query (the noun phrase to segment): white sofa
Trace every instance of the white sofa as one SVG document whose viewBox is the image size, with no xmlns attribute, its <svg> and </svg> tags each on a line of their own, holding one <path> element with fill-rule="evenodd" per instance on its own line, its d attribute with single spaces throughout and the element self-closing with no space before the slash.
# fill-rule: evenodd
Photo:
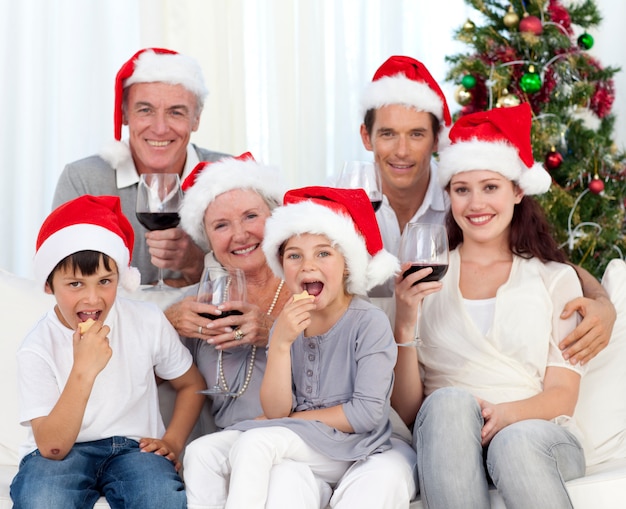
<svg viewBox="0 0 626 509">
<path fill-rule="evenodd" d="M 618 317 L 610 345 L 592 361 L 589 372 L 583 380 L 576 416 L 590 438 L 586 448 L 588 467 L 586 476 L 566 483 L 576 509 L 621 509 L 626 506 L 626 263 L 614 260 L 608 268 L 603 281 L 618 309 L 625 310 Z M 0 270 L 0 379 L 1 383 L 0 444 L 0 509 L 10 509 L 9 485 L 17 470 L 19 445 L 25 437 L 25 429 L 18 424 L 15 353 L 22 338 L 37 318 L 53 305 L 53 299 L 36 288 L 33 282 Z M 162 297 L 153 292 L 137 293 L 138 298 L 156 300 L 161 306 L 178 297 L 176 291 Z M 162 408 L 165 415 L 171 407 L 172 393 L 166 386 L 160 390 Z M 212 424 L 205 414 L 201 425 L 195 430 L 194 435 L 212 431 Z M 492 508 L 505 509 L 505 505 L 496 492 L 492 491 Z M 94 507 L 100 509 L 109 508 L 103 497 Z M 411 509 L 422 509 L 421 501 L 417 500 L 411 504 Z"/>
</svg>

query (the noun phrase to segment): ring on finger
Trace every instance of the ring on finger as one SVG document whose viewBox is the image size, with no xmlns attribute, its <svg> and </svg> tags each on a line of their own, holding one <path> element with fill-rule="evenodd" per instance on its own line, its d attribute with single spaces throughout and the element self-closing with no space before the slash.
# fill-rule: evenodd
<svg viewBox="0 0 626 509">
<path fill-rule="evenodd" d="M 242 340 L 245 335 L 242 331 L 241 329 L 236 329 L 233 334 L 234 340 L 238 341 Z"/>
<path fill-rule="evenodd" d="M 198 334 L 202 334 L 202 326 L 198 326 Z"/>
</svg>

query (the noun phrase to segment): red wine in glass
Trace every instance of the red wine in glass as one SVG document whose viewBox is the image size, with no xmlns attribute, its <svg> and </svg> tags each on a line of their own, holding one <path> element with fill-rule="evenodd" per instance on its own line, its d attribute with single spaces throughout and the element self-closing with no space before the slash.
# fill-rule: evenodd
<svg viewBox="0 0 626 509">
<path fill-rule="evenodd" d="M 377 212 L 379 209 L 382 203 L 382 199 L 374 199 L 370 198 L 370 199 L 374 212 Z"/>
<path fill-rule="evenodd" d="M 137 212 L 136 215 L 138 220 L 145 228 L 152 231 L 169 229 L 178 226 L 180 219 L 178 212 Z"/>
<path fill-rule="evenodd" d="M 238 310 L 230 310 L 228 311 L 224 311 L 219 315 L 213 315 L 209 313 L 199 313 L 199 315 L 205 318 L 212 320 L 223 318 L 231 316 L 238 316 L 243 315 L 243 312 Z"/>
<path fill-rule="evenodd" d="M 183 197 L 180 185 L 180 179 L 177 174 L 169 173 L 160 173 L 156 174 L 141 174 L 137 189 L 137 198 L 135 211 L 138 221 L 149 231 L 170 229 L 177 226 L 180 220 L 178 212 Z M 164 291 L 170 289 L 163 281 L 163 270 L 159 266 L 157 285 L 145 289 Z"/>
<path fill-rule="evenodd" d="M 429 274 L 418 281 L 420 282 L 428 282 L 437 281 L 441 280 L 446 273 L 448 269 L 448 264 L 426 264 L 417 263 L 412 265 L 403 274 L 403 278 L 405 278 L 409 275 L 422 269 L 428 268 L 432 268 L 434 270 Z M 416 282 L 414 285 L 418 283 Z"/>
</svg>

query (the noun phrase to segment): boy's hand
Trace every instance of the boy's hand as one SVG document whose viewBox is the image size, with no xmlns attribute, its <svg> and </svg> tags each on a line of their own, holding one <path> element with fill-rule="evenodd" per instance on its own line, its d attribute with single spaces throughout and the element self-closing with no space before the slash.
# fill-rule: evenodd
<svg viewBox="0 0 626 509">
<path fill-rule="evenodd" d="M 178 472 L 181 467 L 181 463 L 178 458 L 178 455 L 168 443 L 161 439 L 151 438 L 142 438 L 139 443 L 139 447 L 142 452 L 153 453 L 157 455 L 165 457 L 173 463 L 176 471 Z"/>
<path fill-rule="evenodd" d="M 81 326 L 78 327 L 73 336 L 73 347 L 74 363 L 75 367 L 83 371 L 94 378 L 103 370 L 108 363 L 112 355 L 112 352 L 107 335 L 110 331 L 109 327 L 96 320 L 84 333 L 81 333 Z"/>
</svg>

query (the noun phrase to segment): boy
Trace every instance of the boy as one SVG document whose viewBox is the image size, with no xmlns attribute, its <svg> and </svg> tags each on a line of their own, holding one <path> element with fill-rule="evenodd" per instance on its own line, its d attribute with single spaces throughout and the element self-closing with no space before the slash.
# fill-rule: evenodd
<svg viewBox="0 0 626 509">
<path fill-rule="evenodd" d="M 188 352 L 160 310 L 151 304 L 117 298 L 118 283 L 129 290 L 135 289 L 139 281 L 136 269 L 129 267 L 134 235 L 130 223 L 122 213 L 119 197 L 85 195 L 58 207 L 45 220 L 39 233 L 34 261 L 35 277 L 47 293 L 55 294 L 56 306 L 34 326 L 17 352 L 21 423 L 29 428 L 27 442 L 22 446 L 20 468 L 11 485 L 11 495 L 15 508 L 91 508 L 102 494 L 112 507 L 155 508 L 186 508 L 186 496 L 178 471 L 180 453 L 201 409 L 203 397 L 196 392 L 206 386 Z M 165 430 L 159 411 L 155 373 L 160 378 L 169 380 L 177 392 L 176 407 L 169 427 Z"/>
</svg>

